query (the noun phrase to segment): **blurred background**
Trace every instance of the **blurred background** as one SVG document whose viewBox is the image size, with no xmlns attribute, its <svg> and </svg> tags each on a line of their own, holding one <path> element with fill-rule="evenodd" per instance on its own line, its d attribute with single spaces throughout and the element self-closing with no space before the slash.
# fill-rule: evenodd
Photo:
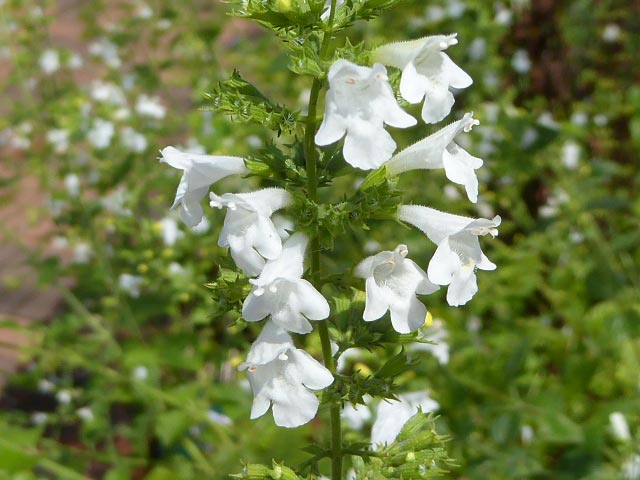
<svg viewBox="0 0 640 480">
<path fill-rule="evenodd" d="M 216 0 L 169 1 L 0 0 L 0 451 L 0 479 L 220 479 L 241 469 L 241 461 L 301 463 L 310 455 L 290 447 L 323 440 L 326 434 L 319 420 L 294 431 L 275 428 L 269 415 L 250 422 L 251 395 L 236 368 L 258 332 L 239 321 L 232 263 L 216 242 L 223 215 L 209 208 L 201 225 L 189 230 L 169 211 L 180 173 L 157 161 L 158 150 L 170 144 L 191 152 L 245 156 L 275 139 L 260 125 L 238 124 L 211 109 L 205 95 L 236 69 L 268 96 L 294 110 L 303 110 L 312 80 L 291 74 L 285 50 L 269 32 L 248 21 L 227 16 L 228 5 Z M 409 390 L 428 388 L 439 405 L 438 431 L 451 435 L 448 454 L 458 462 L 451 479 L 640 479 L 640 108 L 640 3 L 636 0 L 404 0 L 385 17 L 354 25 L 348 36 L 367 45 L 456 31 L 460 43 L 447 52 L 474 80 L 473 86 L 458 94 L 450 122 L 471 110 L 482 124 L 464 137 L 464 147 L 482 160 L 479 204 L 470 206 L 463 192 L 435 171 L 401 179 L 406 202 L 413 201 L 471 216 L 503 216 L 499 237 L 482 245 L 499 269 L 479 274 L 479 294 L 464 308 L 448 308 L 441 293 L 424 299 L 436 321 L 425 332 L 440 348 L 413 352 L 421 364 L 398 380 Z M 332 255 L 337 266 L 407 242 L 415 260 L 425 268 L 434 248 L 421 236 L 382 222 L 365 235 L 352 233 Z M 362 353 L 345 362 L 344 370 L 374 371 L 392 352 Z M 401 148 L 435 130 L 425 125 L 395 134 Z M 246 190 L 258 182 L 225 179 L 223 191 Z M 348 434 L 355 439 L 368 437 L 371 422 L 364 421 Z M 352 186 L 336 185 L 332 195 L 337 199 Z"/>
</svg>

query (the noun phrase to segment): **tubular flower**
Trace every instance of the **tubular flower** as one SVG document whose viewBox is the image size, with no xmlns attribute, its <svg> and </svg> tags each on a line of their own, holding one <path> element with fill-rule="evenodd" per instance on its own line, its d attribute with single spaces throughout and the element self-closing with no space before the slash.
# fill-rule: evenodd
<svg viewBox="0 0 640 480">
<path fill-rule="evenodd" d="M 200 223 L 203 217 L 203 210 L 200 203 L 209 190 L 210 186 L 223 178 L 235 174 L 243 174 L 248 173 L 242 158 L 237 157 L 196 154 L 182 152 L 170 145 L 161 151 L 162 158 L 159 160 L 166 163 L 175 168 L 183 170 L 183 175 L 180 181 L 172 209 L 181 206 L 180 214 L 182 219 L 187 226 L 194 227 Z"/>
<path fill-rule="evenodd" d="M 242 315 L 246 320 L 252 322 L 261 320 L 269 315 L 276 325 L 288 331 L 304 334 L 311 332 L 312 327 L 308 320 L 323 320 L 329 316 L 330 310 L 327 300 L 306 280 L 302 279 L 304 254 L 308 241 L 307 237 L 301 233 L 296 233 L 283 243 L 281 255 L 274 260 L 267 261 L 259 277 L 250 281 L 254 286 L 244 303 Z"/>
<path fill-rule="evenodd" d="M 443 168 L 448 179 L 457 184 L 464 185 L 468 197 L 471 202 L 476 203 L 478 195 L 478 182 L 475 170 L 483 166 L 483 161 L 479 158 L 473 156 L 455 143 L 454 139 L 461 133 L 471 131 L 472 127 L 479 124 L 478 120 L 474 119 L 472 113 L 466 113 L 462 119 L 451 124 L 396 154 L 385 165 L 387 172 L 393 175 L 416 169 L 436 169 Z"/>
<path fill-rule="evenodd" d="M 424 206 L 403 205 L 398 208 L 397 218 L 415 226 L 425 233 L 429 239 L 437 245 L 437 249 L 428 266 L 427 274 L 430 281 L 439 285 L 449 285 L 447 293 L 447 302 L 452 306 L 465 305 L 478 291 L 475 269 L 493 270 L 497 267 L 483 254 L 477 237 L 489 234 L 493 237 L 498 235 L 497 227 L 502 223 L 499 215 L 490 220 L 482 218 L 476 219 L 446 213 Z"/>
<path fill-rule="evenodd" d="M 264 266 L 266 258 L 272 260 L 278 257 L 282 251 L 282 243 L 278 230 L 270 218 L 273 213 L 291 204 L 293 199 L 286 190 L 277 188 L 269 188 L 249 193 L 233 194 L 229 193 L 219 196 L 212 192 L 210 194 L 210 206 L 228 209 L 218 243 L 222 247 L 229 247 L 233 258 L 236 263 L 247 275 L 254 276 L 258 275 Z"/>
<path fill-rule="evenodd" d="M 387 400 L 380 402 L 377 408 L 376 415 L 376 419 L 372 427 L 371 436 L 371 441 L 374 447 L 384 444 L 392 443 L 401 431 L 405 423 L 420 410 L 424 413 L 435 411 L 439 409 L 439 404 L 434 400 L 429 397 L 429 392 L 425 390 L 398 395 L 398 400 Z"/>
<path fill-rule="evenodd" d="M 264 415 L 271 405 L 275 423 L 280 426 L 291 428 L 297 427 L 310 421 L 316 415 L 319 404 L 317 397 L 310 391 L 323 389 L 331 384 L 334 380 L 331 373 L 305 351 L 295 348 L 290 335 L 269 321 L 247 355 L 247 361 L 240 365 L 239 369 L 247 371 L 254 397 L 250 418 L 254 419 Z"/>
<path fill-rule="evenodd" d="M 356 275 L 366 279 L 366 304 L 363 319 L 367 321 L 377 320 L 390 310 L 392 324 L 395 330 L 400 333 L 408 333 L 415 330 L 424 325 L 427 314 L 427 308 L 416 298 L 416 294 L 431 294 L 439 288 L 428 280 L 426 273 L 411 260 L 406 258 L 408 251 L 406 245 L 399 245 L 394 251 L 383 251 L 362 261 L 355 269 Z"/>
<path fill-rule="evenodd" d="M 470 76 L 454 63 L 444 51 L 449 47 L 458 43 L 457 34 L 431 36 L 411 41 L 393 43 L 381 46 L 373 52 L 373 60 L 402 69 L 402 75 L 400 85 L 400 95 L 410 103 L 419 103 L 424 97 L 425 101 L 422 110 L 422 118 L 427 123 L 437 123 L 449 114 L 454 103 L 454 98 L 449 89 L 451 87 L 461 89 L 470 86 L 473 82 Z"/>
<path fill-rule="evenodd" d="M 380 64 L 376 64 L 371 68 L 357 65 L 341 58 L 333 64 L 328 74 L 330 87 L 326 95 L 324 119 L 315 137 L 315 143 L 321 147 L 337 142 L 346 134 L 343 150 L 344 159 L 354 167 L 365 170 L 377 168 L 390 158 L 396 147 L 396 143 L 384 128 L 384 124 L 400 128 L 406 128 L 417 124 L 415 119 L 400 108 L 388 82 L 386 68 Z"/>
</svg>

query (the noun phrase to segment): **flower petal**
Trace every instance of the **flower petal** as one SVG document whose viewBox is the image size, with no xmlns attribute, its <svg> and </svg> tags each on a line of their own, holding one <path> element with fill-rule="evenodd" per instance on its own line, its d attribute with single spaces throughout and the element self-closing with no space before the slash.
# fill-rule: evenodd
<svg viewBox="0 0 640 480">
<path fill-rule="evenodd" d="M 330 315 L 330 308 L 328 302 L 308 280 L 301 279 L 296 282 L 295 289 L 296 287 L 295 294 L 298 298 L 300 311 L 305 317 L 311 320 L 324 320 Z"/>
<path fill-rule="evenodd" d="M 274 360 L 282 353 L 294 348 L 293 342 L 291 336 L 284 330 L 280 328 L 272 322 L 268 321 L 265 325 L 261 333 L 252 346 L 247 357 L 246 364 L 253 365 L 264 365 Z"/>
<path fill-rule="evenodd" d="M 450 57 L 446 53 L 441 53 L 443 60 L 443 72 L 450 86 L 454 88 L 461 89 L 466 88 L 473 84 L 473 80 L 468 74 L 452 61 Z"/>
<path fill-rule="evenodd" d="M 446 84 L 428 79 L 428 83 L 426 86 L 425 102 L 422 109 L 422 117 L 425 123 L 437 123 L 446 117 L 450 112 L 455 100 L 452 93 L 448 89 Z"/>
<path fill-rule="evenodd" d="M 399 333 L 405 334 L 416 330 L 425 324 L 427 313 L 427 309 L 413 294 L 408 298 L 403 298 L 398 296 L 394 297 L 390 297 L 390 301 L 391 321 L 394 329 Z"/>
<path fill-rule="evenodd" d="M 468 197 L 472 203 L 476 203 L 478 194 L 478 180 L 474 170 L 482 166 L 482 160 L 471 155 L 452 141 L 443 153 L 443 165 L 448 179 L 453 182 L 464 186 Z"/>
<path fill-rule="evenodd" d="M 420 102 L 424 97 L 428 87 L 429 80 L 418 72 L 414 64 L 411 62 L 404 67 L 401 78 L 399 90 L 402 97 L 409 102 L 415 104 Z"/>
<path fill-rule="evenodd" d="M 450 306 L 460 306 L 466 304 L 478 291 L 476 276 L 472 265 L 466 265 L 456 271 L 453 276 L 447 292 L 447 301 Z"/>
<path fill-rule="evenodd" d="M 377 126 L 370 122 L 357 118 L 352 121 L 347 131 L 347 135 L 344 142 L 343 153 L 345 160 L 351 165 L 359 169 L 368 170 L 374 169 L 379 167 L 391 157 L 396 148 L 396 144 L 390 135 L 381 125 Z"/>
<path fill-rule="evenodd" d="M 427 273 L 430 281 L 439 285 L 447 285 L 451 282 L 454 275 L 462 266 L 459 256 L 451 249 L 448 238 L 445 238 L 438 246 L 432 258 L 429 263 Z"/>
<path fill-rule="evenodd" d="M 366 321 L 373 321 L 382 317 L 388 309 L 389 305 L 387 298 L 388 288 L 380 287 L 376 284 L 375 280 L 372 276 L 366 279 L 366 300 L 365 309 L 363 315 L 363 319 Z"/>
</svg>

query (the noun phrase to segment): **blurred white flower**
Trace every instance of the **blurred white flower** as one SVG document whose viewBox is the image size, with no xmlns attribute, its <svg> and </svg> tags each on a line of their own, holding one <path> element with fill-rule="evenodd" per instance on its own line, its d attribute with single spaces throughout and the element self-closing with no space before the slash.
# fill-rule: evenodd
<svg viewBox="0 0 640 480">
<path fill-rule="evenodd" d="M 153 15 L 153 11 L 149 5 L 147 3 L 143 2 L 139 2 L 136 6 L 134 14 L 135 17 L 141 19 L 148 19 L 152 17 Z"/>
<path fill-rule="evenodd" d="M 529 425 L 524 424 L 521 428 L 521 441 L 524 445 L 528 445 L 531 444 L 535 437 L 535 433 L 532 427 Z"/>
<path fill-rule="evenodd" d="M 448 332 L 443 321 L 439 319 L 435 319 L 431 326 L 427 325 L 419 331 L 418 339 L 434 343 L 426 343 L 418 342 L 412 343 L 410 349 L 413 351 L 423 351 L 432 354 L 442 366 L 448 364 L 449 360 L 449 346 L 447 342 L 448 336 Z"/>
<path fill-rule="evenodd" d="M 608 23 L 605 27 L 602 33 L 602 37 L 605 42 L 609 43 L 613 43 L 619 40 L 621 35 L 622 31 L 619 25 L 614 23 Z"/>
<path fill-rule="evenodd" d="M 316 414 L 320 402 L 311 390 L 320 390 L 330 385 L 334 379 L 329 371 L 306 352 L 295 348 L 291 337 L 272 322 L 268 322 L 248 354 L 247 361 L 239 366 L 239 370 L 246 370 L 254 396 L 251 414 L 252 419 L 263 416 L 271 406 L 276 425 L 293 428 L 309 422 Z"/>
<path fill-rule="evenodd" d="M 94 415 L 93 411 L 88 407 L 82 407 L 76 410 L 76 412 L 79 418 L 88 423 L 93 422 L 95 418 Z"/>
<path fill-rule="evenodd" d="M 259 277 L 250 281 L 253 287 L 243 304 L 242 316 L 249 322 L 257 322 L 270 315 L 274 324 L 288 331 L 305 334 L 311 332 L 312 327 L 308 320 L 322 320 L 328 317 L 330 311 L 328 302 L 315 288 L 311 283 L 302 278 L 303 272 L 303 262 L 308 240 L 304 234 L 295 232 L 282 246 L 282 252 L 278 258 L 267 261 Z"/>
<path fill-rule="evenodd" d="M 622 466 L 622 472 L 624 480 L 636 480 L 640 479 L 640 454 L 633 454 Z"/>
<path fill-rule="evenodd" d="M 42 71 L 47 74 L 51 74 L 57 71 L 60 67 L 60 56 L 58 51 L 53 49 L 46 49 L 41 55 L 39 59 L 39 65 Z"/>
<path fill-rule="evenodd" d="M 165 117 L 166 113 L 166 109 L 161 103 L 158 97 L 151 97 L 143 94 L 138 97 L 136 104 L 135 109 L 138 114 L 149 117 L 157 119 L 161 119 Z"/>
<path fill-rule="evenodd" d="M 355 274 L 359 277 L 366 279 L 366 302 L 363 317 L 364 321 L 373 321 L 382 317 L 389 310 L 393 327 L 398 333 L 408 333 L 417 329 L 424 325 L 427 314 L 427 308 L 417 299 L 416 294 L 431 294 L 439 288 L 428 280 L 426 273 L 411 260 L 406 258 L 408 251 L 407 246 L 401 244 L 393 251 L 383 251 L 360 262 L 355 269 Z"/>
<path fill-rule="evenodd" d="M 143 382 L 147 380 L 149 375 L 149 372 L 147 367 L 142 365 L 138 365 L 133 369 L 132 374 L 132 379 L 138 381 Z"/>
<path fill-rule="evenodd" d="M 163 243 L 168 247 L 172 247 L 178 240 L 184 236 L 184 232 L 179 229 L 177 221 L 172 217 L 166 217 L 159 221 L 159 224 L 161 235 L 163 239 Z"/>
<path fill-rule="evenodd" d="M 586 112 L 582 111 L 577 111 L 573 113 L 571 117 L 571 121 L 574 125 L 579 126 L 584 126 L 588 123 L 589 119 L 588 115 Z"/>
<path fill-rule="evenodd" d="M 125 127 L 121 132 L 121 141 L 124 146 L 131 151 L 136 153 L 140 153 L 145 151 L 148 147 L 148 143 L 146 137 L 142 134 L 136 131 L 130 127 Z"/>
<path fill-rule="evenodd" d="M 529 55 L 527 51 L 522 49 L 518 49 L 514 54 L 511 60 L 511 65 L 514 70 L 518 73 L 523 74 L 528 72 L 531 68 L 531 61 Z"/>
<path fill-rule="evenodd" d="M 107 148 L 111 143 L 112 138 L 115 132 L 115 128 L 113 123 L 109 121 L 100 118 L 96 118 L 93 122 L 91 129 L 87 132 L 87 139 L 96 149 L 101 150 Z"/>
<path fill-rule="evenodd" d="M 470 44 L 468 48 L 468 54 L 471 59 L 475 61 L 478 61 L 484 58 L 486 54 L 486 40 L 481 37 L 476 37 Z"/>
<path fill-rule="evenodd" d="M 374 450 L 382 445 L 392 443 L 400 432 L 405 423 L 421 409 L 423 413 L 433 412 L 439 409 L 439 404 L 429 397 L 429 392 L 425 390 L 398 395 L 399 400 L 382 400 L 378 406 L 376 413 L 376 419 L 373 425 L 371 435 L 371 440 Z"/>
<path fill-rule="evenodd" d="M 475 269 L 493 270 L 497 267 L 483 254 L 477 237 L 489 234 L 494 237 L 498 235 L 497 227 L 501 224 L 501 218 L 497 215 L 491 220 L 482 218 L 476 219 L 445 213 L 428 207 L 412 205 L 400 205 L 397 215 L 398 219 L 415 226 L 425 233 L 429 239 L 437 245 L 437 249 L 428 266 L 427 273 L 430 281 L 439 285 L 449 285 L 447 296 L 447 302 L 452 306 L 465 305 L 478 291 Z"/>
<path fill-rule="evenodd" d="M 69 195 L 74 197 L 79 195 L 80 191 L 80 179 L 78 175 L 74 173 L 70 173 L 65 176 L 64 181 L 65 187 Z"/>
<path fill-rule="evenodd" d="M 203 219 L 203 210 L 200 203 L 207 194 L 212 184 L 230 175 L 248 173 L 242 158 L 238 157 L 204 155 L 200 154 L 184 153 L 171 146 L 164 148 L 161 152 L 162 157 L 159 161 L 167 163 L 176 168 L 184 171 L 178 187 L 172 209 L 180 206 L 180 215 L 185 224 L 190 227 L 196 227 Z"/>
<path fill-rule="evenodd" d="M 171 275 L 175 276 L 185 274 L 186 270 L 183 266 L 176 262 L 171 262 L 168 267 L 168 271 Z"/>
<path fill-rule="evenodd" d="M 115 69 L 120 68 L 122 63 L 119 56 L 117 46 L 104 37 L 100 37 L 97 41 L 90 43 L 88 50 L 91 55 L 101 58 L 104 63 L 109 67 Z"/>
<path fill-rule="evenodd" d="M 60 404 L 67 405 L 71 403 L 72 397 L 71 392 L 67 390 L 59 390 L 56 395 L 56 399 Z"/>
<path fill-rule="evenodd" d="M 507 26 L 511 25 L 512 21 L 512 15 L 513 17 L 512 11 L 501 3 L 497 3 L 495 6 L 495 15 L 494 20 L 498 25 Z"/>
<path fill-rule="evenodd" d="M 38 382 L 38 391 L 42 392 L 43 393 L 49 393 L 53 392 L 55 388 L 55 384 L 52 382 L 46 379 L 40 379 Z"/>
<path fill-rule="evenodd" d="M 375 50 L 372 55 L 373 60 L 402 69 L 402 75 L 400 85 L 400 92 L 403 98 L 411 103 L 419 103 L 424 99 L 422 118 L 427 123 L 436 123 L 446 117 L 450 112 L 455 100 L 450 88 L 462 89 L 470 86 L 473 82 L 470 76 L 454 63 L 444 50 L 458 43 L 457 34 L 430 36 L 415 40 L 384 45 Z"/>
<path fill-rule="evenodd" d="M 126 273 L 124 273 L 119 276 L 119 285 L 121 289 L 128 293 L 132 297 L 137 299 L 140 295 L 140 287 L 144 281 L 141 277 L 133 275 Z"/>
<path fill-rule="evenodd" d="M 210 409 L 207 413 L 208 418 L 211 423 L 229 426 L 233 424 L 233 422 L 231 418 L 221 413 L 220 413 L 213 409 Z"/>
<path fill-rule="evenodd" d="M 387 172 L 393 175 L 416 169 L 438 169 L 443 168 L 448 179 L 457 184 L 464 185 L 468 197 L 471 202 L 476 203 L 478 195 L 478 182 L 475 170 L 481 167 L 484 161 L 471 155 L 454 141 L 458 135 L 464 132 L 470 132 L 474 125 L 478 125 L 479 121 L 473 118 L 473 113 L 466 113 L 462 119 L 453 123 L 429 136 L 406 148 L 392 157 L 385 165 Z"/>
<path fill-rule="evenodd" d="M 100 80 L 96 80 L 91 83 L 90 92 L 91 98 L 99 102 L 102 102 L 110 105 L 123 106 L 126 104 L 126 98 L 122 89 L 113 83 L 109 82 L 104 82 Z"/>
<path fill-rule="evenodd" d="M 563 165 L 567 168 L 572 170 L 576 168 L 579 164 L 580 156 L 580 147 L 575 141 L 569 140 L 563 144 L 562 149 L 562 153 L 561 157 Z"/>
<path fill-rule="evenodd" d="M 341 413 L 341 417 L 346 424 L 353 430 L 361 430 L 364 426 L 372 417 L 372 412 L 368 406 L 359 404 L 354 407 L 353 404 L 346 402 Z M 367 399 L 364 400 L 368 402 L 372 399 L 370 396 L 366 394 Z"/>
<path fill-rule="evenodd" d="M 49 417 L 47 413 L 43 412 L 34 412 L 31 416 L 31 420 L 34 425 L 39 426 L 43 425 L 47 423 Z"/>
<path fill-rule="evenodd" d="M 73 69 L 77 69 L 83 66 L 83 60 L 81 56 L 77 53 L 72 53 L 69 58 L 68 60 L 68 64 L 69 68 Z"/>
<path fill-rule="evenodd" d="M 70 131 L 66 129 L 53 129 L 46 132 L 46 139 L 48 143 L 52 145 L 55 153 L 63 153 L 68 149 L 69 145 L 69 139 Z"/>
<path fill-rule="evenodd" d="M 609 416 L 610 425 L 610 429 L 614 437 L 618 440 L 623 442 L 627 442 L 631 440 L 631 436 L 628 424 L 624 415 L 620 412 L 612 412 Z"/>
<path fill-rule="evenodd" d="M 377 63 L 371 68 L 357 65 L 341 58 L 331 66 L 328 76 L 330 87 L 326 95 L 324 119 L 315 137 L 315 143 L 321 147 L 337 142 L 344 136 L 343 156 L 350 165 L 363 170 L 375 169 L 390 158 L 396 147 L 396 143 L 384 128 L 385 123 L 398 128 L 405 128 L 416 124 L 416 120 L 401 109 L 388 82 L 385 66 Z"/>
<path fill-rule="evenodd" d="M 277 230 L 270 217 L 275 212 L 291 204 L 293 200 L 291 195 L 285 189 L 275 188 L 268 188 L 253 192 L 236 194 L 227 193 L 220 196 L 210 192 L 210 205 L 215 208 L 227 208 L 224 224 L 217 244 L 222 247 L 229 247 L 233 258 L 237 265 L 249 276 L 257 276 L 265 265 L 265 259 L 272 260 L 276 259 L 282 252 L 282 243 Z"/>
</svg>

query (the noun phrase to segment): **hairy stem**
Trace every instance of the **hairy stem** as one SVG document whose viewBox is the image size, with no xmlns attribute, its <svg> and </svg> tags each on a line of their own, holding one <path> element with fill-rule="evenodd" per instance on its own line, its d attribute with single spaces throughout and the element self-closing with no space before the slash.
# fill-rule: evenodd
<svg viewBox="0 0 640 480">
<path fill-rule="evenodd" d="M 304 146 L 306 162 L 307 182 L 307 192 L 309 200 L 316 202 L 318 185 L 317 170 L 317 152 L 314 140 L 317 127 L 317 105 L 323 80 L 315 77 L 311 89 L 305 131 Z M 340 405 L 334 402 L 330 406 L 331 446 L 331 480 L 342 480 L 342 458 Z M 336 374 L 336 368 L 332 353 L 327 320 L 318 323 L 318 331 L 321 341 L 324 363 L 326 367 L 332 374 Z M 320 48 L 320 60 L 326 60 L 329 47 L 333 33 L 333 25 L 336 7 L 336 0 L 331 0 L 330 11 L 327 23 L 327 27 Z M 316 235 L 310 243 L 311 268 L 310 273 L 311 279 L 315 280 L 320 271 L 319 240 Z"/>
</svg>

